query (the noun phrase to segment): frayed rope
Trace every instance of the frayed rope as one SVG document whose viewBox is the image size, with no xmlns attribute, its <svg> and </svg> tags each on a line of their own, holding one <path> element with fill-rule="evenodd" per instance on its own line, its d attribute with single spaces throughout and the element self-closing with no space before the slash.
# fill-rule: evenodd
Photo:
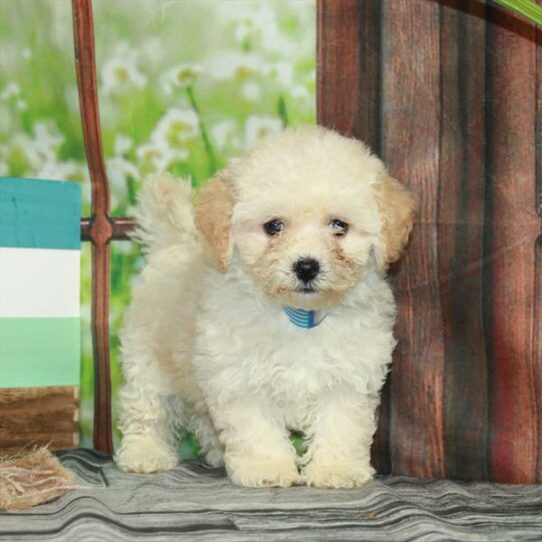
<svg viewBox="0 0 542 542">
<path fill-rule="evenodd" d="M 0 458 L 0 509 L 9 511 L 26 509 L 49 501 L 63 494 L 70 489 L 76 489 L 80 487 L 73 484 L 75 476 L 71 471 L 62 466 L 60 462 L 47 448 L 43 447 L 35 450 L 10 457 Z"/>
</svg>

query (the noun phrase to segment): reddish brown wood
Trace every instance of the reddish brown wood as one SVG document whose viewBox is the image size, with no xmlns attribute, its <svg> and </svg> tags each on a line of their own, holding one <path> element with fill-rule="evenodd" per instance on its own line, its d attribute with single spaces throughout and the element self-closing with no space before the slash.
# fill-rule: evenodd
<svg viewBox="0 0 542 542">
<path fill-rule="evenodd" d="M 535 247 L 536 254 L 535 259 L 535 300 L 534 304 L 533 341 L 533 358 L 535 366 L 535 379 L 534 383 L 535 389 L 535 395 L 538 405 L 538 451 L 536 471 L 536 481 L 542 484 L 542 407 L 541 403 L 542 393 L 542 298 L 542 233 L 538 238 Z M 542 74 L 542 70 L 538 72 Z"/>
<path fill-rule="evenodd" d="M 317 82 L 318 89 L 317 98 L 317 122 L 345 134 L 351 134 L 358 115 L 359 96 L 358 77 L 360 58 L 359 34 L 360 30 L 360 5 L 358 0 L 319 0 L 318 4 L 317 37 L 317 51 L 318 59 Z"/>
<path fill-rule="evenodd" d="M 113 232 L 113 225 L 109 216 L 109 190 L 102 149 L 96 79 L 92 9 L 92 0 L 72 0 L 74 27 L 75 59 L 81 115 L 87 160 L 92 184 L 92 214 L 88 224 L 87 236 L 92 242 L 92 329 L 95 371 L 94 394 L 94 448 L 107 453 L 113 453 L 111 422 L 111 383 L 109 357 L 109 322 L 110 260 L 109 245 Z"/>
<path fill-rule="evenodd" d="M 538 237 L 535 247 L 535 300 L 534 307 L 533 338 L 535 369 L 536 373 L 535 384 L 536 388 L 535 393 L 539 401 L 542 396 L 542 232 Z M 537 198 L 536 203 L 536 211 L 540 220 L 542 229 L 542 28 L 537 26 L 536 39 L 537 52 L 536 81 L 537 104 L 536 109 L 536 168 L 535 173 Z M 539 409 L 538 422 L 538 447 L 537 470 L 537 481 L 542 484 L 542 417 L 542 405 Z M 538 5 L 542 5 L 542 0 L 537 0 Z"/>
<path fill-rule="evenodd" d="M 439 279 L 443 321 L 445 353 L 443 399 L 446 477 L 478 480 L 487 478 L 487 366 L 482 305 L 483 295 L 483 267 L 485 151 L 486 142 L 485 123 L 485 6 L 477 0 L 449 0 L 441 9 L 440 39 L 441 45 L 441 100 L 439 165 L 438 230 Z"/>
<path fill-rule="evenodd" d="M 358 16 L 349 2 L 343 14 L 341 2 L 320 1 L 319 31 L 324 38 L 319 46 L 318 121 L 368 141 L 382 154 L 391 172 L 421 195 L 422 209 L 410 247 L 394 282 L 400 311 L 396 333 L 400 340 L 393 369 L 391 388 L 391 456 L 393 473 L 526 482 L 542 479 L 542 237 L 541 232 L 542 174 L 542 52 L 535 42 L 533 25 L 476 0 L 363 0 L 358 3 Z M 360 44 L 350 47 L 342 39 L 357 33 Z M 378 439 L 388 432 L 382 427 L 374 449 L 382 449 Z M 344 88 L 357 80 L 358 89 Z"/>
<path fill-rule="evenodd" d="M 533 325 L 540 315 L 535 315 L 535 263 L 535 242 L 540 233 L 540 219 L 536 213 L 535 175 L 536 59 L 535 28 L 507 12 L 491 8 L 488 29 L 488 110 L 487 129 L 492 138 L 487 154 L 486 203 L 486 235 L 485 248 L 487 267 L 487 342 L 490 353 L 489 379 L 490 399 L 490 453 L 489 462 L 490 478 L 500 482 L 525 483 L 534 482 L 538 452 L 539 417 L 542 411 L 541 399 L 536 394 L 537 379 L 542 378 L 540 360 L 533 357 L 536 342 L 533 333 Z"/>
<path fill-rule="evenodd" d="M 442 311 L 439 294 L 438 257 L 437 253 L 439 170 L 440 72 L 439 5 L 425 0 L 396 1 L 387 0 L 383 3 L 383 77 L 382 98 L 385 105 L 382 109 L 383 157 L 391 173 L 415 192 L 422 195 L 422 205 L 418 223 L 413 233 L 411 248 L 407 253 L 395 281 L 399 315 L 397 327 L 399 342 L 392 369 L 392 467 L 394 472 L 422 476 L 444 476 L 443 394 L 444 346 Z"/>
<path fill-rule="evenodd" d="M 110 220 L 112 228 L 111 241 L 122 240 L 130 240 L 130 234 L 134 229 L 136 224 L 134 219 L 130 217 L 110 217 Z M 81 239 L 84 241 L 91 241 L 91 218 L 81 218 Z"/>
</svg>

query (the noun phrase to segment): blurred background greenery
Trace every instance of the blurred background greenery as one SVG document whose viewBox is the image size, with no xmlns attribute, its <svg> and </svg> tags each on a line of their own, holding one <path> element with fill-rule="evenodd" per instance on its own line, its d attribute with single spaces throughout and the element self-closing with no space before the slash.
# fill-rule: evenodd
<svg viewBox="0 0 542 542">
<path fill-rule="evenodd" d="M 150 172 L 162 170 L 189 177 L 196 186 L 204 182 L 232 156 L 240 153 L 260 139 L 288 125 L 315 122 L 315 0 L 94 0 L 95 36 L 103 144 L 111 190 L 111 205 L 114 216 L 130 215 L 140 184 Z M 83 212 L 87 216 L 90 204 L 90 186 L 82 138 L 74 66 L 70 0 L 1 0 L 0 13 L 0 175 L 76 181 L 83 184 Z M 118 333 L 137 272 L 142 263 L 138 247 L 129 241 L 112 243 L 111 342 L 113 395 L 121 383 Z M 82 256 L 82 286 L 81 445 L 91 446 L 93 377 L 90 329 L 90 249 L 85 244 Z M 197 455 L 197 444 L 190 435 L 184 435 L 180 449 L 185 458 Z"/>
</svg>

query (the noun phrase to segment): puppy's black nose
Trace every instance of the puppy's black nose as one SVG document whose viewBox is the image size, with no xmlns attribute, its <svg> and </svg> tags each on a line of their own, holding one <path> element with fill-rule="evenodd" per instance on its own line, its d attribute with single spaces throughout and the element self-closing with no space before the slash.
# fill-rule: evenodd
<svg viewBox="0 0 542 542">
<path fill-rule="evenodd" d="M 294 265 L 294 271 L 296 275 L 300 280 L 304 282 L 308 282 L 314 279 L 318 274 L 320 270 L 320 266 L 318 261 L 312 258 L 302 258 L 297 261 Z"/>
</svg>

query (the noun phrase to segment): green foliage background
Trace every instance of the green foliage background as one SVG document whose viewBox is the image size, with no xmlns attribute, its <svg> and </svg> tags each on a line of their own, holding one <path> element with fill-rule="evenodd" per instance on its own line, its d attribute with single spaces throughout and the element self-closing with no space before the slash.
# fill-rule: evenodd
<svg viewBox="0 0 542 542">
<path fill-rule="evenodd" d="M 264 136 L 288 125 L 315 122 L 315 0 L 94 0 L 95 34 L 103 143 L 111 189 L 112 213 L 117 216 L 130 215 L 141 182 L 150 173 L 164 168 L 175 174 L 190 176 L 194 185 L 200 185 L 232 156 L 241 153 Z M 89 214 L 90 189 L 80 122 L 74 64 L 70 0 L 1 0 L 0 7 L 0 175 L 77 181 L 84 184 L 83 214 Z M 111 346 L 114 395 L 121 381 L 118 333 L 136 274 L 142 263 L 138 247 L 130 242 L 114 242 L 112 249 Z M 93 376 L 90 334 L 90 251 L 85 245 L 82 257 L 82 300 L 83 336 L 81 396 L 82 445 L 91 445 Z M 187 458 L 197 454 L 197 444 L 185 434 L 180 450 Z"/>
</svg>

